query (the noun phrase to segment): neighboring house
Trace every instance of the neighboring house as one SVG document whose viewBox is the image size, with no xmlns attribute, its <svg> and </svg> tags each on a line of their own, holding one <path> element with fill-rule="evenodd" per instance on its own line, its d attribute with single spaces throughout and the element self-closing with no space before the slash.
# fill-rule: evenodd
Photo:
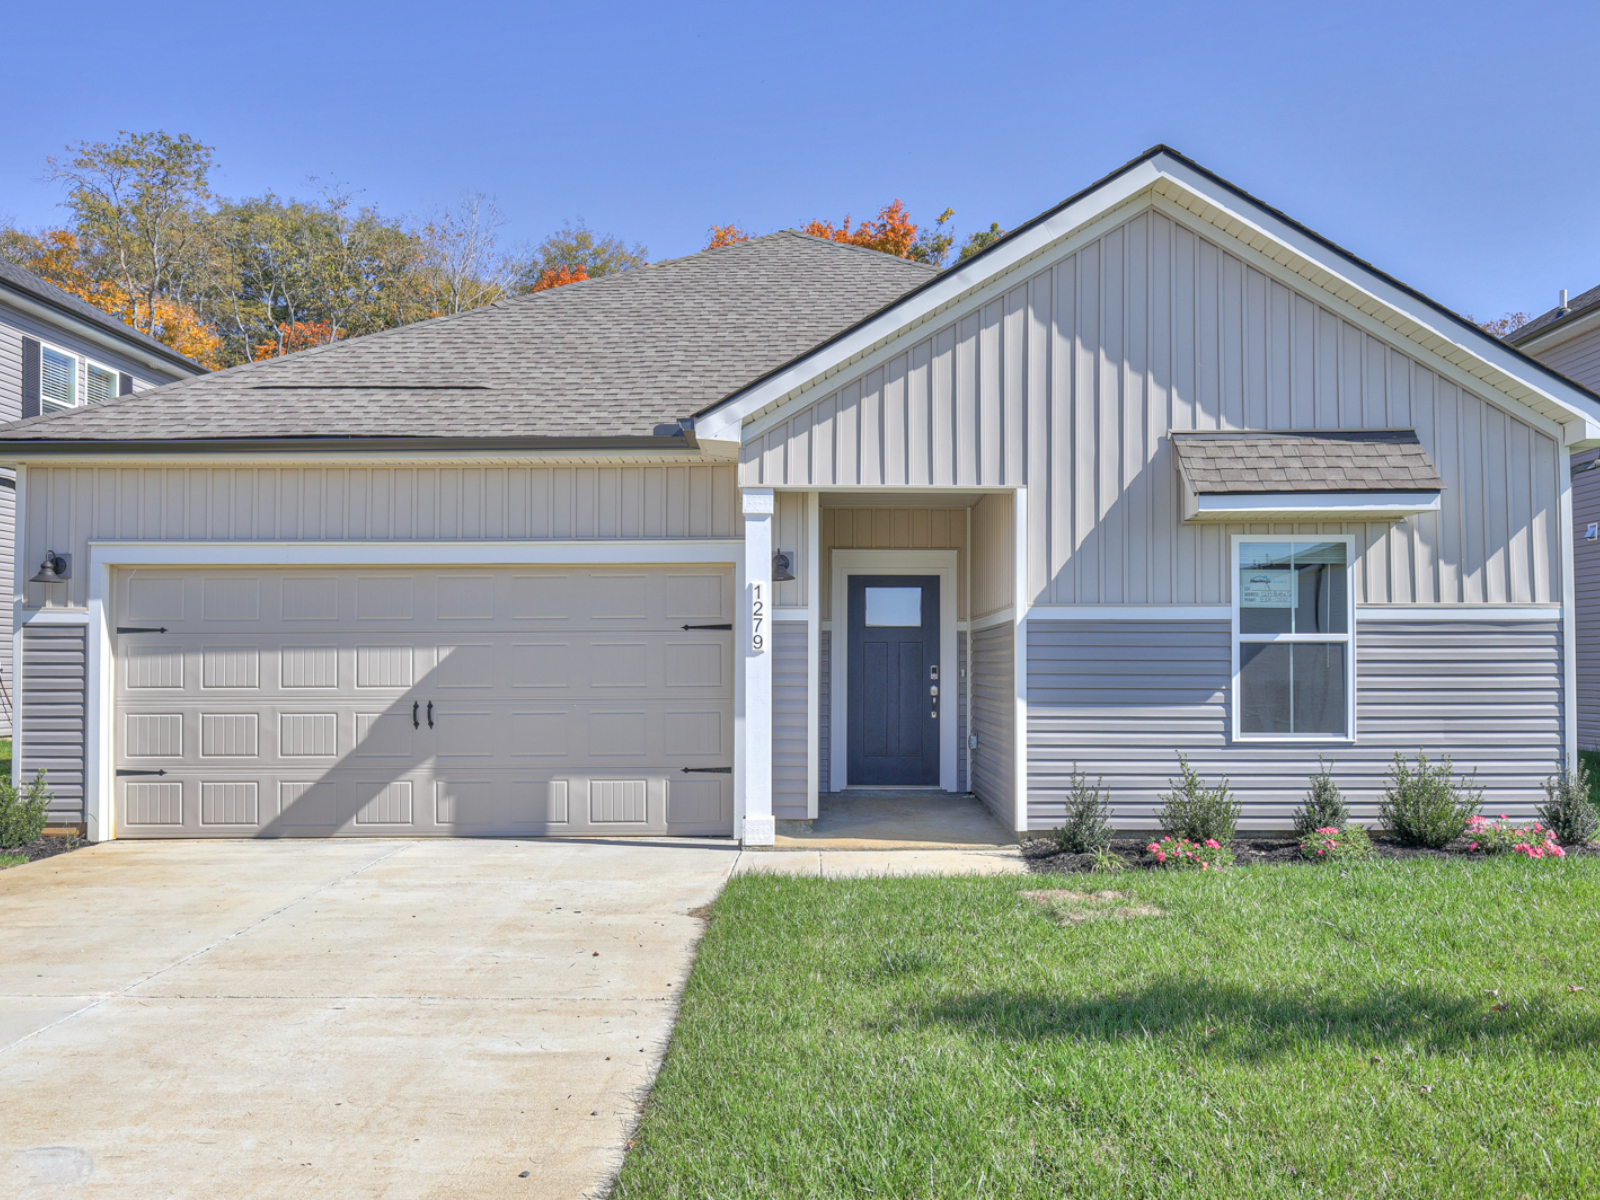
<svg viewBox="0 0 1600 1200">
<path fill-rule="evenodd" d="M 1106 782 L 1121 826 L 1148 829 L 1180 751 L 1209 779 L 1229 776 L 1250 828 L 1283 827 L 1321 759 L 1369 818 L 1394 753 L 1425 750 L 1476 772 L 1496 811 L 1527 815 L 1574 752 L 1569 451 L 1600 445 L 1600 400 L 1171 150 L 1158 147 L 946 272 L 790 231 L 0 429 L 0 457 L 17 465 L 28 530 L 24 562 L 71 552 L 71 579 L 25 586 L 22 644 L 86 657 L 84 793 L 57 814 L 86 821 L 90 837 L 614 833 L 724 834 L 770 844 L 776 819 L 814 816 L 819 792 L 859 786 L 971 790 L 1017 830 L 1058 823 L 1074 766 Z M 22 755 L 53 735 L 23 720 Z"/>
<path fill-rule="evenodd" d="M 1600 453 L 1586 449 L 1573 457 L 1572 527 L 1575 533 L 1576 671 L 1577 736 L 1581 749 L 1600 750 L 1600 469 Z M 1507 336 L 1506 342 L 1590 390 L 1600 390 L 1600 286 L 1569 300 L 1567 291 L 1561 293 L 1561 303 Z"/>
<path fill-rule="evenodd" d="M 97 403 L 201 373 L 205 369 L 153 339 L 52 284 L 0 260 L 0 420 L 11 421 Z M 0 605 L 11 612 L 15 594 L 12 565 L 17 506 L 14 471 L 0 468 Z M 0 638 L 0 737 L 12 736 L 15 703 L 21 703 L 13 669 L 13 640 Z M 40 729 L 38 765 L 55 767 L 59 760 L 42 748 L 75 723 L 81 740 L 81 715 Z M 62 796 L 78 795 L 81 764 L 74 762 L 51 778 Z M 33 697 L 41 721 L 54 705 L 47 695 Z M 40 564 L 21 563 L 31 577 Z"/>
</svg>

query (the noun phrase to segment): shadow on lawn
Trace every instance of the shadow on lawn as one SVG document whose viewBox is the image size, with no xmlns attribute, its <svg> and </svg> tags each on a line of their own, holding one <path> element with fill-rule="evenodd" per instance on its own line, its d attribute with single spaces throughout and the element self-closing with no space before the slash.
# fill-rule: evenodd
<svg viewBox="0 0 1600 1200">
<path fill-rule="evenodd" d="M 1413 987 L 1374 992 L 1352 999 L 1171 978 L 1139 990 L 1092 998 L 1072 998 L 1015 992 L 988 992 L 950 998 L 917 1008 L 894 1023 L 950 1026 L 976 1038 L 1027 1041 L 1054 1039 L 1109 1043 L 1144 1037 L 1174 1038 L 1245 1060 L 1269 1057 L 1336 1040 L 1364 1050 L 1404 1046 L 1441 1052 L 1486 1039 L 1532 1038 L 1542 1051 L 1590 1051 L 1600 1044 L 1600 1014 L 1586 993 L 1553 992 L 1547 995 L 1454 995 Z"/>
</svg>

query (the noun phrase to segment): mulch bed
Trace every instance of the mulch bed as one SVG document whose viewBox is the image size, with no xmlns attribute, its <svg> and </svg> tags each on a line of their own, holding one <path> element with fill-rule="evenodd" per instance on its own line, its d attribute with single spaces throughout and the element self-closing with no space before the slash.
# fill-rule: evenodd
<svg viewBox="0 0 1600 1200">
<path fill-rule="evenodd" d="M 0 850 L 0 856 L 25 855 L 30 862 L 59 855 L 82 847 L 88 844 L 83 838 L 72 836 L 45 836 L 32 843 L 22 846 Z"/>
<path fill-rule="evenodd" d="M 1231 848 L 1238 866 L 1314 864 L 1300 854 L 1298 842 L 1290 838 L 1246 838 L 1233 841 Z M 1049 840 L 1035 839 L 1023 842 L 1021 853 L 1030 871 L 1037 874 L 1076 874 L 1092 871 L 1095 862 L 1094 855 L 1062 852 Z M 1383 859 L 1454 858 L 1482 858 L 1486 856 L 1467 850 L 1468 842 L 1463 839 L 1442 850 L 1406 846 L 1381 834 L 1373 834 L 1374 857 Z M 1111 848 L 1129 869 L 1155 869 L 1159 865 L 1144 851 L 1152 837 L 1141 840 L 1113 840 Z M 1588 857 L 1600 854 L 1600 846 L 1566 847 L 1568 856 Z"/>
</svg>

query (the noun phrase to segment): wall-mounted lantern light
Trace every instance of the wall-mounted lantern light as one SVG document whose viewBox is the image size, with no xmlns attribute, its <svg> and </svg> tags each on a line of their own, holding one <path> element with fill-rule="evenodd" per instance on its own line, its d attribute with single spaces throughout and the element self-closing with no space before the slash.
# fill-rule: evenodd
<svg viewBox="0 0 1600 1200">
<path fill-rule="evenodd" d="M 776 582 L 791 581 L 796 578 L 792 571 L 792 559 L 791 554 L 780 550 L 775 552 L 772 557 L 772 580 Z"/>
<path fill-rule="evenodd" d="M 71 555 L 58 555 L 52 549 L 46 555 L 37 573 L 29 582 L 40 583 L 52 583 L 64 581 L 71 577 Z"/>
</svg>

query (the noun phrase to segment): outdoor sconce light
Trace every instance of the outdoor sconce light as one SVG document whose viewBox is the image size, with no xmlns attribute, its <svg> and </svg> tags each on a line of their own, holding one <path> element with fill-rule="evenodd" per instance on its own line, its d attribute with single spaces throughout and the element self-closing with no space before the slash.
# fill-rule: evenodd
<svg viewBox="0 0 1600 1200">
<path fill-rule="evenodd" d="M 796 578 L 791 569 L 792 561 L 790 553 L 779 550 L 772 555 L 772 582 L 792 581 Z"/>
<path fill-rule="evenodd" d="M 29 581 L 35 583 L 52 583 L 68 580 L 71 576 L 71 555 L 58 555 L 52 550 L 46 554 L 37 574 Z"/>
</svg>

